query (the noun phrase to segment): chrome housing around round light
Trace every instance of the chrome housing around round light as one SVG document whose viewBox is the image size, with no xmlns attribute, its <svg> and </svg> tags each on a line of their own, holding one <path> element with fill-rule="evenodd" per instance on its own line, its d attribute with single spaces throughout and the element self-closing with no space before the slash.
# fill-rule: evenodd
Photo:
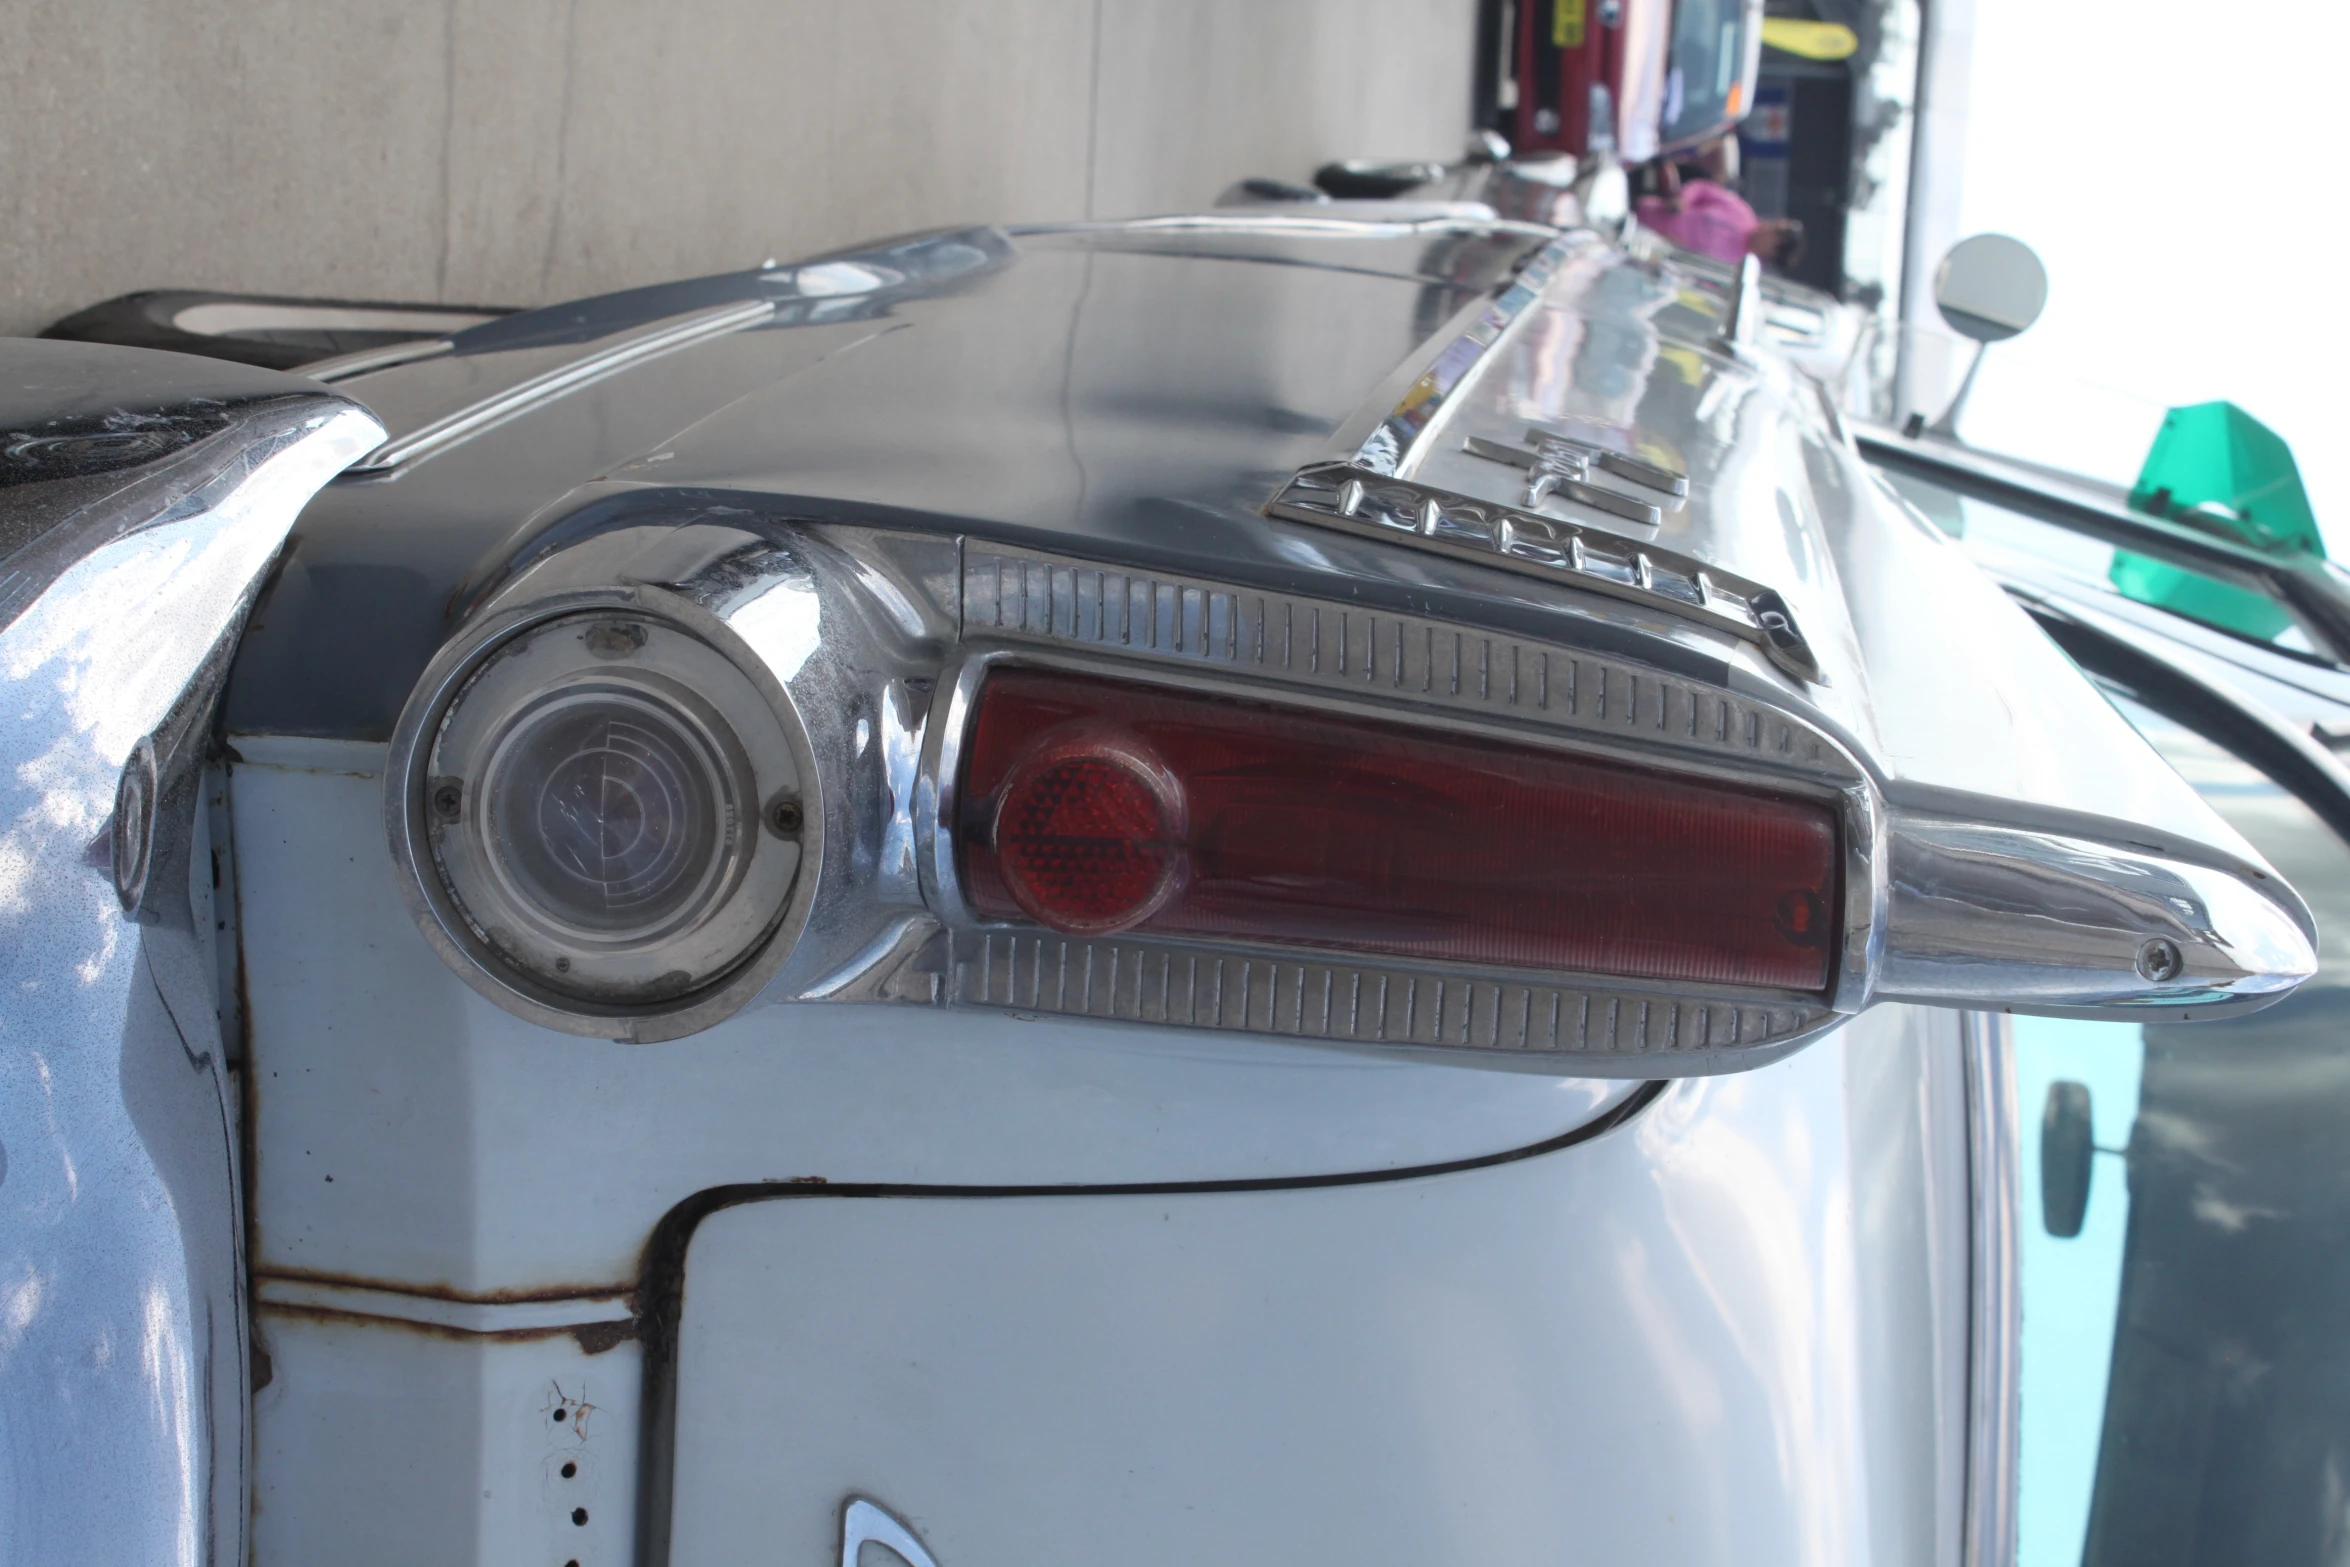
<svg viewBox="0 0 2350 1567">
<path fill-rule="evenodd" d="M 813 847 L 806 740 L 788 698 L 717 644 L 731 638 L 687 605 L 661 605 L 633 592 L 614 602 L 567 600 L 499 615 L 442 651 L 402 717 L 387 784 L 387 822 L 420 925 L 476 989 L 526 1018 L 575 1033 L 640 1040 L 671 1038 L 705 1027 L 749 1000 L 789 948 Z"/>
</svg>

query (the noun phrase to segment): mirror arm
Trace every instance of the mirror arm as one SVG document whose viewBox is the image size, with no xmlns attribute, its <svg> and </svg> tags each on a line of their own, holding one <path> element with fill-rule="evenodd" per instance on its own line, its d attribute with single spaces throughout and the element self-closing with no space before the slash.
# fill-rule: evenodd
<svg viewBox="0 0 2350 1567">
<path fill-rule="evenodd" d="M 1978 373 L 1989 345 L 1987 341 L 1977 340 L 1968 369 L 1957 391 L 1944 411 L 1927 429 L 1927 433 L 1954 441 L 1962 440 L 1957 431 L 1957 422 L 1975 385 Z"/>
</svg>

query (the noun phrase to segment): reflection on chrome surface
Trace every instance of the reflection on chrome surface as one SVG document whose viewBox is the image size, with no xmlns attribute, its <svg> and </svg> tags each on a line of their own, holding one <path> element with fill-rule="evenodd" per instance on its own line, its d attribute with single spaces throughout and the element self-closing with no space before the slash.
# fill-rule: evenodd
<svg viewBox="0 0 2350 1567">
<path fill-rule="evenodd" d="M 0 356 L 14 386 L 57 384 L 66 354 L 94 355 L 112 400 L 211 409 L 218 431 L 199 446 L 159 458 L 177 474 L 142 470 L 39 540 L 62 565 L 0 630 L 0 747 L 14 762 L 0 777 L 0 971 L 11 999 L 0 1033 L 0 1130 L 10 1222 L 0 1232 L 0 1400 L 15 1431 L 0 1480 L 11 1504 L 0 1524 L 0 1555 L 54 1563 L 242 1559 L 244 1414 L 248 1389 L 236 1201 L 210 947 L 210 879 L 197 794 L 213 702 L 253 591 L 308 496 L 382 434 L 366 413 L 294 380 L 158 355 L 17 343 Z M 0 491 L 0 508 L 23 514 L 43 504 L 37 485 Z M 118 799 L 142 802 L 138 822 L 113 817 Z M 142 787 L 122 788 L 122 769 L 137 756 Z M 110 834 L 144 828 L 143 844 L 113 843 Z"/>
<path fill-rule="evenodd" d="M 2338 1157 L 2339 1129 L 2350 1110 L 2350 849 L 2310 807 L 2223 747 L 2133 699 L 2115 702 L 2200 791 L 2306 894 L 2317 911 L 2321 963 L 2311 983 L 2260 1016 L 2193 1028 L 2017 1020 L 2014 1049 L 2022 1168 L 2021 1560 L 2117 1564 L 2321 1560 L 2340 1540 L 2339 1480 L 2350 1460 L 2339 1418 L 2350 1369 L 2341 1238 L 2350 1219 Z M 2091 1103 L 2087 1222 L 2069 1239 L 2043 1230 L 2041 1112 L 2053 1081 L 2074 1084 Z"/>
</svg>

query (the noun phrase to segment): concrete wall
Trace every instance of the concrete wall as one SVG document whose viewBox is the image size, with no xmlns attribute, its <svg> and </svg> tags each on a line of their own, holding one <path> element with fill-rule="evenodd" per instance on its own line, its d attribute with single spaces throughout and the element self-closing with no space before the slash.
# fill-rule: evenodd
<svg viewBox="0 0 2350 1567">
<path fill-rule="evenodd" d="M 133 289 L 179 286 L 401 300 L 530 304 L 812 252 L 887 233 L 960 221 L 1103 216 L 1195 208 L 1247 172 L 1300 176 L 1332 156 L 1449 156 L 1466 138 L 1474 0 L 180 0 L 0 0 L 0 332 L 28 333 L 69 310 Z"/>
</svg>

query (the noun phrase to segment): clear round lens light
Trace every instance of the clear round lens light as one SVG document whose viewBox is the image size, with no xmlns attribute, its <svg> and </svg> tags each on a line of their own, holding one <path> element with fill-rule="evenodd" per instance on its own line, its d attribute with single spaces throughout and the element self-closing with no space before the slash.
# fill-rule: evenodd
<svg viewBox="0 0 2350 1567">
<path fill-rule="evenodd" d="M 553 920 L 599 934 L 657 929 L 709 899 L 725 869 L 725 826 L 740 810 L 724 764 L 690 728 L 634 694 L 594 691 L 555 702 L 515 727 L 490 760 L 485 779 L 489 836 L 509 877 Z"/>
<path fill-rule="evenodd" d="M 723 980 L 774 933 L 790 902 L 801 859 L 798 755 L 774 709 L 730 658 L 678 626 L 638 613 L 573 614 L 532 627 L 491 649 L 448 702 L 413 782 L 413 810 L 431 854 L 429 871 L 461 943 L 480 963 L 552 996 L 620 1008 L 674 1005 Z"/>
</svg>

